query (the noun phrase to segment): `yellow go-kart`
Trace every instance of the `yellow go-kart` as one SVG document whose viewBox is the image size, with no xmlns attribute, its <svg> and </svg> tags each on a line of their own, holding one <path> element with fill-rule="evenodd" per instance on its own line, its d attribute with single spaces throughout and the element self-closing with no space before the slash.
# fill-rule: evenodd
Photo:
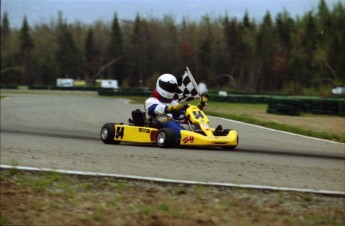
<svg viewBox="0 0 345 226">
<path fill-rule="evenodd" d="M 231 129 L 222 129 L 221 125 L 216 128 L 210 128 L 208 118 L 203 111 L 194 105 L 186 105 L 184 117 L 180 122 L 186 129 L 180 131 L 180 140 L 170 128 L 161 128 L 161 124 L 146 118 L 146 114 L 138 109 L 132 112 L 132 119 L 129 119 L 129 124 L 117 123 L 107 123 L 103 125 L 100 135 L 102 140 L 105 144 L 119 144 L 122 142 L 130 142 L 148 144 L 157 144 L 159 147 L 168 148 L 176 146 L 192 146 L 215 147 L 220 147 L 231 150 L 235 149 L 239 142 L 239 138 L 237 132 Z"/>
</svg>

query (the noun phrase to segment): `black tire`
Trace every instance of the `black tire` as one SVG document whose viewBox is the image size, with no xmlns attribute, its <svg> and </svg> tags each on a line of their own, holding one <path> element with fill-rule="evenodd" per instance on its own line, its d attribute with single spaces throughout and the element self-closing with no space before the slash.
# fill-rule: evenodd
<svg viewBox="0 0 345 226">
<path fill-rule="evenodd" d="M 233 146 L 223 146 L 222 148 L 225 150 L 235 150 L 235 149 L 239 143 L 239 136 L 237 136 L 237 145 Z"/>
<path fill-rule="evenodd" d="M 157 134 L 157 140 L 156 142 L 158 146 L 164 148 L 168 148 L 172 147 L 176 144 L 177 138 L 175 134 L 172 129 L 168 128 L 160 128 Z"/>
<path fill-rule="evenodd" d="M 100 136 L 103 142 L 103 143 L 108 144 L 119 144 L 122 142 L 120 141 L 116 141 L 114 140 L 115 132 L 115 127 L 114 129 L 115 124 L 113 123 L 107 123 L 105 124 L 104 124 L 101 130 Z"/>
</svg>

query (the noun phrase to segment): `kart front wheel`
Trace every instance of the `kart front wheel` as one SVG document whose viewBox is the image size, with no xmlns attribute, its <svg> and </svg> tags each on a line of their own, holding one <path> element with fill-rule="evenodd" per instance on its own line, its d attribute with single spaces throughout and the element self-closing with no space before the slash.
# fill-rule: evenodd
<svg viewBox="0 0 345 226">
<path fill-rule="evenodd" d="M 103 143 L 108 144 L 118 144 L 122 143 L 120 141 L 116 141 L 114 140 L 115 132 L 115 124 L 113 123 L 108 123 L 104 124 L 101 130 L 101 131 L 100 135 L 103 142 Z"/>
<path fill-rule="evenodd" d="M 157 140 L 156 142 L 159 147 L 168 148 L 173 147 L 176 143 L 177 138 L 176 137 L 175 133 L 169 128 L 162 128 L 158 131 L 157 136 Z"/>
</svg>

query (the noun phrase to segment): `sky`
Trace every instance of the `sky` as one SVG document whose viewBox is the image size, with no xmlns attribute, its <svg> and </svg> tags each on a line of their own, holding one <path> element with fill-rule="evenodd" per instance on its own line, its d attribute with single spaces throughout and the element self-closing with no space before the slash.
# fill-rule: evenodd
<svg viewBox="0 0 345 226">
<path fill-rule="evenodd" d="M 208 14 L 212 18 L 228 15 L 231 18 L 235 18 L 242 19 L 245 12 L 247 11 L 250 18 L 260 22 L 268 10 L 273 18 L 277 14 L 285 10 L 294 18 L 312 10 L 316 11 L 319 0 L 1 0 L 1 19 L 4 12 L 7 12 L 11 27 L 21 28 L 24 16 L 26 16 L 30 26 L 57 21 L 59 11 L 62 12 L 63 19 L 70 23 L 78 21 L 84 24 L 93 24 L 95 21 L 100 20 L 107 23 L 111 23 L 116 12 L 119 20 L 134 20 L 137 14 L 148 19 L 152 18 L 161 19 L 166 15 L 173 17 L 176 23 L 180 23 L 184 17 L 188 21 L 196 21 Z M 339 2 L 345 2 L 345 0 L 325 0 L 329 8 L 332 9 L 333 5 Z"/>
</svg>

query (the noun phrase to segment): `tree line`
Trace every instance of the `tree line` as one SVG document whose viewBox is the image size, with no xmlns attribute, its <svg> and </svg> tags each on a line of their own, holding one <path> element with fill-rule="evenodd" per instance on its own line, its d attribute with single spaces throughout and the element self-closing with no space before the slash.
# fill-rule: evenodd
<svg viewBox="0 0 345 226">
<path fill-rule="evenodd" d="M 257 22 L 246 12 L 242 19 L 230 18 L 226 15 L 216 18 L 210 18 L 207 14 L 198 22 L 184 20 L 178 24 L 169 15 L 160 20 L 153 18 L 147 19 L 137 15 L 134 21 L 119 20 L 116 13 L 111 24 L 99 20 L 90 25 L 86 25 L 79 22 L 68 24 L 60 11 L 57 21 L 29 26 L 28 18 L 24 17 L 22 26 L 19 30 L 11 27 L 6 11 L 1 19 L 1 84 L 32 85 L 55 85 L 57 78 L 70 78 L 87 80 L 91 86 L 94 79 L 117 79 L 122 87 L 153 87 L 158 76 L 163 73 L 171 73 L 177 76 L 182 75 L 186 66 L 190 68 L 197 81 L 205 81 L 210 88 L 250 92 L 273 92 L 286 91 L 298 93 L 305 88 L 317 88 L 324 83 L 332 86 L 345 84 L 345 9 L 343 4 L 339 2 L 330 9 L 324 0 L 320 0 L 316 10 L 307 12 L 303 16 L 292 18 L 287 11 L 279 12 L 274 19 L 268 11 L 261 21 Z"/>
</svg>

